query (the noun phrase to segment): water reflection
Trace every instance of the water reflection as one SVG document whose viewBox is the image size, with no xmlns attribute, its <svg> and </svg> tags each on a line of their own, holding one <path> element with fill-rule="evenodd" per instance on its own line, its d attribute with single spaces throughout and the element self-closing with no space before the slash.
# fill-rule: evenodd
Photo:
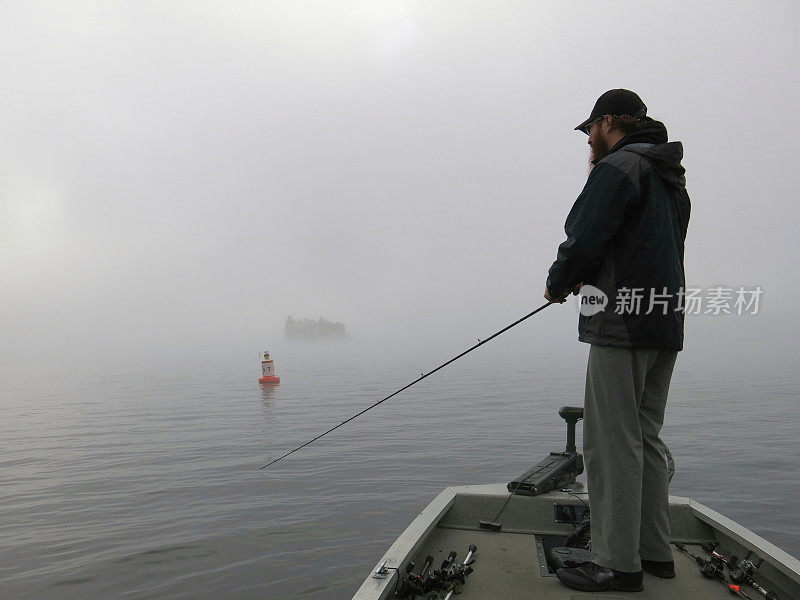
<svg viewBox="0 0 800 600">
<path fill-rule="evenodd" d="M 264 407 L 267 411 L 269 413 L 273 407 L 273 401 L 279 390 L 279 384 L 265 383 L 260 384 L 262 401 Z"/>
</svg>

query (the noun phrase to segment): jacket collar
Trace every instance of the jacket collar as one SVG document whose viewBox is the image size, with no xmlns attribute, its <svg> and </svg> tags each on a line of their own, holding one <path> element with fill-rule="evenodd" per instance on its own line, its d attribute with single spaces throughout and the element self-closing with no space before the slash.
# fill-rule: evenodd
<svg viewBox="0 0 800 600">
<path fill-rule="evenodd" d="M 593 160 L 591 164 L 596 164 L 606 157 L 627 145 L 636 143 L 659 144 L 667 143 L 668 139 L 668 134 L 666 128 L 663 123 L 651 119 L 646 126 L 622 138 L 607 152 Z"/>
</svg>

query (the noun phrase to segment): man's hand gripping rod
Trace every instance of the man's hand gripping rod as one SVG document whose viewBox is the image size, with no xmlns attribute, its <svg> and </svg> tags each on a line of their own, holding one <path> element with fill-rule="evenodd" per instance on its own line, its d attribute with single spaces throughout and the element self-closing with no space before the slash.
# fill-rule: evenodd
<svg viewBox="0 0 800 600">
<path fill-rule="evenodd" d="M 467 350 L 456 356 L 427 373 L 423 374 L 417 379 L 363 410 L 298 447 L 283 455 L 260 467 L 260 469 L 266 468 L 307 446 L 370 410 L 436 372 L 508 330 L 524 321 L 552 304 L 559 302 L 557 301 L 548 301 L 548 302 L 497 332 L 488 338 L 471 347 Z"/>
</svg>

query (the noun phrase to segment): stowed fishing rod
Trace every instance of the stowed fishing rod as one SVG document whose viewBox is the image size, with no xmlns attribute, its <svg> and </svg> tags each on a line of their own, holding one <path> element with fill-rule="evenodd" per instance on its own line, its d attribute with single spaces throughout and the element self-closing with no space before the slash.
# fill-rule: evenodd
<svg viewBox="0 0 800 600">
<path fill-rule="evenodd" d="M 462 563 L 455 563 L 457 555 L 456 551 L 451 551 L 439 569 L 431 571 L 429 569 L 434 560 L 432 556 L 428 555 L 420 573 L 413 573 L 414 565 L 413 561 L 408 563 L 405 576 L 400 584 L 396 587 L 395 597 L 405 600 L 414 600 L 417 595 L 423 595 L 429 600 L 439 598 L 441 594 L 446 593 L 444 600 L 449 600 L 453 594 L 460 594 L 462 586 L 466 583 L 466 579 L 474 570 L 472 566 L 475 562 L 476 546 L 472 543 L 468 549 L 468 554 Z"/>
<path fill-rule="evenodd" d="M 735 556 L 726 557 L 716 551 L 718 544 L 714 543 L 708 544 L 701 544 L 702 549 L 712 556 L 712 560 L 720 561 L 728 566 L 730 578 L 735 584 L 747 583 L 768 600 L 779 600 L 778 596 L 773 591 L 769 591 L 762 587 L 754 581 L 753 576 L 763 562 L 763 557 L 759 560 L 758 564 L 754 564 L 750 558 L 752 551 L 748 552 L 744 559 L 739 559 Z"/>
<path fill-rule="evenodd" d="M 427 373 L 423 373 L 420 377 L 370 406 L 298 447 L 283 455 L 260 467 L 260 469 L 266 468 L 307 446 L 386 401 L 393 397 L 474 350 L 541 311 L 550 305 L 559 302 L 557 301 L 553 302 L 549 301 L 548 302 L 497 332 L 484 340 L 479 339 L 478 343 Z"/>
<path fill-rule="evenodd" d="M 706 577 L 719 580 L 724 585 L 726 585 L 731 593 L 749 600 L 754 600 L 737 585 L 732 583 L 727 577 L 724 570 L 725 563 L 720 557 L 713 557 L 710 559 L 704 559 L 692 553 L 684 544 L 677 542 L 673 542 L 673 545 L 683 552 L 689 555 L 700 567 L 701 574 Z"/>
<path fill-rule="evenodd" d="M 768 600 L 779 600 L 775 592 L 766 590 L 754 581 L 752 576 L 758 566 L 746 559 L 741 561 L 733 556 L 727 557 L 715 551 L 716 544 L 701 544 L 702 549 L 712 556 L 708 560 L 695 555 L 682 543 L 673 542 L 673 545 L 693 558 L 700 567 L 700 573 L 707 577 L 717 579 L 727 586 L 730 592 L 748 600 L 755 600 L 741 588 L 740 584 L 745 583 L 757 591 Z M 730 572 L 730 580 L 726 575 L 724 570 L 727 565 Z"/>
</svg>

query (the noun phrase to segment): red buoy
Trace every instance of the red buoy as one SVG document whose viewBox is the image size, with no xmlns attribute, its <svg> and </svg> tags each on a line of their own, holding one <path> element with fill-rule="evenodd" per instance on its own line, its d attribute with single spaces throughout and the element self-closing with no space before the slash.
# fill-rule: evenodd
<svg viewBox="0 0 800 600">
<path fill-rule="evenodd" d="M 275 375 L 274 366 L 273 362 L 270 358 L 269 350 L 263 353 L 262 368 L 262 376 L 259 380 L 260 383 L 276 384 L 280 382 L 280 378 Z"/>
</svg>

